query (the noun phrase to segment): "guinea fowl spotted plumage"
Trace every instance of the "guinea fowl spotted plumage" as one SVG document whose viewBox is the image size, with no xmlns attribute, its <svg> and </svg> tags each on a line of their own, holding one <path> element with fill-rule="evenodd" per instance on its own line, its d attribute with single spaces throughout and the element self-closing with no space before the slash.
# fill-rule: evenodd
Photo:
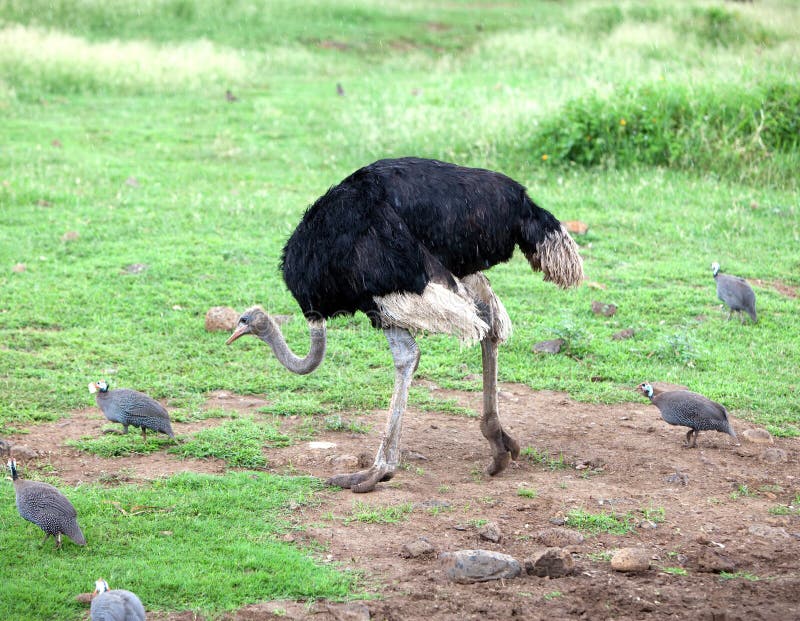
<svg viewBox="0 0 800 621">
<path fill-rule="evenodd" d="M 51 536 L 55 537 L 57 550 L 62 545 L 61 534 L 65 535 L 78 545 L 86 545 L 86 541 L 77 521 L 77 513 L 70 501 L 52 485 L 43 482 L 24 480 L 19 477 L 15 459 L 9 459 L 8 464 L 11 473 L 15 491 L 17 509 L 21 517 L 39 526 L 45 533 L 44 543 Z"/>
<path fill-rule="evenodd" d="M 107 383 L 102 380 L 88 384 L 90 393 L 96 393 L 96 402 L 108 420 L 123 424 L 123 433 L 128 433 L 128 426 L 141 427 L 143 440 L 146 441 L 146 430 L 150 429 L 157 432 L 162 432 L 174 439 L 174 435 L 168 412 L 159 402 L 140 392 L 129 389 L 121 389 L 109 390 Z"/>
<path fill-rule="evenodd" d="M 506 432 L 499 419 L 497 396 L 497 346 L 510 336 L 511 320 L 482 271 L 509 260 L 518 246 L 534 271 L 543 271 L 544 279 L 566 288 L 580 284 L 584 273 L 577 245 L 555 216 L 533 202 L 522 185 L 500 173 L 421 158 L 379 160 L 354 172 L 310 205 L 284 247 L 281 265 L 284 280 L 308 322 L 311 346 L 304 358 L 292 353 L 278 325 L 261 309 L 255 306 L 244 313 L 228 344 L 248 333 L 267 343 L 281 364 L 298 375 L 313 372 L 324 358 L 327 341 L 326 319 L 360 311 L 369 317 L 373 326 L 384 331 L 394 363 L 395 381 L 385 429 L 372 466 L 358 472 L 333 475 L 327 483 L 359 492 L 371 492 L 378 482 L 392 479 L 400 464 L 400 435 L 410 387 L 421 356 L 414 335 L 420 332 L 452 334 L 467 342 L 481 342 L 483 374 L 483 410 L 479 428 L 491 447 L 492 459 L 485 471 L 491 476 L 501 473 L 519 454 L 520 444 Z"/>
<path fill-rule="evenodd" d="M 730 423 L 728 413 L 724 406 L 701 395 L 687 390 L 673 390 L 657 393 L 649 383 L 641 383 L 639 389 L 659 410 L 664 421 L 672 425 L 685 426 L 690 428 L 686 436 L 687 448 L 695 448 L 699 431 L 713 430 L 728 434 L 737 439 L 736 434 Z"/>
<path fill-rule="evenodd" d="M 714 262 L 711 267 L 714 279 L 715 279 L 718 298 L 726 304 L 729 308 L 728 320 L 730 320 L 733 312 L 738 312 L 741 320 L 744 323 L 744 316 L 741 314 L 743 310 L 750 316 L 753 322 L 757 322 L 757 318 L 755 306 L 755 295 L 752 289 L 745 279 L 732 275 L 720 273 L 720 263 Z"/>
<path fill-rule="evenodd" d="M 145 621 L 145 609 L 140 599 L 132 592 L 122 589 L 116 589 L 110 590 L 106 581 L 101 578 L 96 581 L 90 611 L 92 621 Z"/>
</svg>

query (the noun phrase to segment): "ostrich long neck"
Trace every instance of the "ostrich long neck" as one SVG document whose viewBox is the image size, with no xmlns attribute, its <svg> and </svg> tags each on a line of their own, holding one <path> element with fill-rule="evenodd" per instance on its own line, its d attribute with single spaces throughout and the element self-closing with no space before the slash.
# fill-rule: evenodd
<svg viewBox="0 0 800 621">
<path fill-rule="evenodd" d="M 297 374 L 307 374 L 315 370 L 320 364 L 324 358 L 326 346 L 326 325 L 324 321 L 308 321 L 311 344 L 308 354 L 302 358 L 293 353 L 290 349 L 279 327 L 270 317 L 263 331 L 255 334 L 270 346 L 278 360 L 290 371 Z"/>
</svg>

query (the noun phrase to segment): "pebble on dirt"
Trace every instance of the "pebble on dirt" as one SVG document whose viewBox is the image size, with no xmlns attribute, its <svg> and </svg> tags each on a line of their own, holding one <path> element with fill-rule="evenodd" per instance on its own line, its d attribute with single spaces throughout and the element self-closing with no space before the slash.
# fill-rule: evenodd
<svg viewBox="0 0 800 621">
<path fill-rule="evenodd" d="M 765 449 L 761 456 L 762 460 L 768 463 L 772 463 L 772 464 L 789 461 L 786 453 L 783 449 L 771 447 L 766 449 Z"/>
<path fill-rule="evenodd" d="M 495 543 L 499 543 L 502 539 L 502 533 L 496 522 L 489 522 L 479 528 L 478 533 L 480 539 Z"/>
<path fill-rule="evenodd" d="M 746 429 L 741 435 L 746 441 L 757 444 L 773 444 L 774 441 L 770 433 L 766 429 L 756 428 L 754 429 Z"/>
<path fill-rule="evenodd" d="M 610 562 L 611 568 L 616 571 L 623 572 L 636 572 L 647 571 L 650 567 L 651 553 L 646 548 L 640 548 L 635 547 L 631 548 L 622 548 L 616 551 L 613 555 Z"/>
<path fill-rule="evenodd" d="M 609 303 L 605 303 L 597 301 L 592 301 L 591 308 L 592 312 L 596 315 L 602 315 L 606 317 L 610 317 L 614 315 L 617 310 L 617 306 L 613 304 Z"/>
<path fill-rule="evenodd" d="M 580 545 L 584 542 L 584 537 L 580 532 L 566 528 L 554 527 L 540 530 L 535 536 L 536 541 L 549 548 L 561 548 Z"/>
<path fill-rule="evenodd" d="M 539 577 L 560 578 L 569 575 L 574 572 L 575 568 L 574 561 L 571 555 L 567 550 L 556 547 L 540 549 L 534 556 L 524 562 L 525 570 L 528 575 L 534 575 Z"/>
<path fill-rule="evenodd" d="M 447 578 L 458 583 L 464 584 L 494 580 L 514 578 L 521 574 L 522 568 L 518 560 L 509 555 L 493 551 L 477 549 L 479 550 L 463 550 L 442 553 L 439 557 L 441 561 Z"/>
<path fill-rule="evenodd" d="M 400 556 L 404 558 L 416 558 L 432 554 L 435 550 L 434 546 L 424 537 L 420 537 L 420 538 L 412 542 L 404 544 L 401 548 Z"/>
</svg>

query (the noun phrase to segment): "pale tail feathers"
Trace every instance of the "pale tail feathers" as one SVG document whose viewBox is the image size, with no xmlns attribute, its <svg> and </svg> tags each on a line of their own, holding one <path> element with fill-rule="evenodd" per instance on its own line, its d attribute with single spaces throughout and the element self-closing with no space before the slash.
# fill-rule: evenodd
<svg viewBox="0 0 800 621">
<path fill-rule="evenodd" d="M 502 302 L 495 294 L 491 288 L 488 278 L 481 272 L 465 276 L 461 280 L 470 297 L 484 305 L 486 310 L 479 309 L 483 318 L 490 325 L 490 336 L 500 342 L 506 341 L 510 338 L 512 330 L 512 324 L 509 316 Z"/>
<path fill-rule="evenodd" d="M 544 280 L 553 282 L 563 288 L 567 288 L 578 285 L 584 280 L 583 265 L 578 246 L 562 224 L 560 230 L 549 233 L 542 242 L 538 244 L 535 252 L 525 254 L 532 268 L 536 271 L 542 271 L 544 275 Z"/>
<path fill-rule="evenodd" d="M 400 292 L 374 298 L 385 327 L 393 326 L 413 331 L 422 331 L 451 334 L 466 342 L 481 341 L 487 334 L 490 328 L 479 316 L 475 304 L 447 288 L 435 283 L 429 283 L 421 294 Z"/>
</svg>

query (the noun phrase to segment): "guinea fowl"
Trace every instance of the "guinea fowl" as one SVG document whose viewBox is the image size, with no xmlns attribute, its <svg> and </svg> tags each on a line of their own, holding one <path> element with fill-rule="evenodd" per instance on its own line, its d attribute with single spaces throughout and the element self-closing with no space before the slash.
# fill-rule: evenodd
<svg viewBox="0 0 800 621">
<path fill-rule="evenodd" d="M 56 539 L 56 550 L 62 546 L 61 534 L 65 535 L 78 545 L 86 545 L 86 541 L 77 521 L 77 513 L 70 501 L 52 485 L 43 482 L 24 480 L 19 477 L 15 459 L 9 459 L 8 464 L 11 473 L 15 491 L 17 509 L 21 517 L 39 526 L 46 533 L 42 545 L 52 536 Z"/>
<path fill-rule="evenodd" d="M 741 314 L 743 310 L 749 315 L 753 322 L 757 322 L 757 318 L 755 306 L 755 295 L 752 289 L 745 279 L 732 275 L 719 273 L 720 267 L 719 263 L 715 262 L 711 266 L 714 279 L 715 279 L 718 298 L 726 304 L 729 308 L 728 320 L 730 320 L 733 312 L 737 312 L 744 323 L 744 316 Z"/>
<path fill-rule="evenodd" d="M 297 301 L 308 323 L 311 341 L 309 353 L 301 359 L 290 350 L 277 324 L 258 306 L 245 311 L 227 344 L 249 333 L 268 343 L 281 364 L 294 373 L 305 374 L 317 369 L 325 356 L 327 318 L 362 311 L 387 338 L 395 368 L 395 382 L 385 430 L 372 467 L 352 474 L 336 474 L 327 483 L 359 492 L 371 491 L 379 481 L 391 480 L 399 466 L 401 426 L 411 382 L 421 355 L 413 334 L 421 331 L 452 334 L 467 342 L 481 342 L 483 370 L 483 411 L 479 428 L 492 447 L 492 460 L 486 470 L 493 477 L 519 456 L 519 443 L 504 431 L 497 412 L 497 347 L 510 336 L 511 324 L 507 312 L 481 271 L 510 259 L 518 245 L 533 269 L 563 288 L 578 285 L 583 279 L 582 262 L 574 240 L 554 216 L 531 200 L 523 186 L 500 173 L 418 158 L 379 160 L 358 170 L 332 188 L 309 207 L 283 249 L 281 267 L 285 283 Z"/>
<path fill-rule="evenodd" d="M 116 589 L 110 590 L 106 581 L 101 578 L 95 582 L 95 589 L 91 603 L 90 612 L 92 621 L 145 621 L 145 609 L 140 599 L 132 592 L 122 589 Z"/>
<path fill-rule="evenodd" d="M 109 390 L 107 383 L 102 380 L 88 384 L 89 392 L 96 394 L 96 402 L 108 420 L 123 424 L 123 433 L 128 433 L 128 426 L 141 427 L 142 437 L 146 443 L 146 430 L 150 429 L 157 432 L 162 432 L 174 440 L 174 436 L 168 412 L 159 402 L 140 392 L 129 389 L 121 389 Z"/>
<path fill-rule="evenodd" d="M 686 437 L 687 448 L 695 448 L 699 431 L 712 430 L 728 434 L 737 439 L 736 433 L 731 426 L 728 413 L 724 406 L 701 395 L 687 390 L 671 390 L 655 394 L 652 386 L 648 383 L 641 383 L 639 389 L 659 410 L 664 421 L 669 424 L 689 427 Z"/>
</svg>

